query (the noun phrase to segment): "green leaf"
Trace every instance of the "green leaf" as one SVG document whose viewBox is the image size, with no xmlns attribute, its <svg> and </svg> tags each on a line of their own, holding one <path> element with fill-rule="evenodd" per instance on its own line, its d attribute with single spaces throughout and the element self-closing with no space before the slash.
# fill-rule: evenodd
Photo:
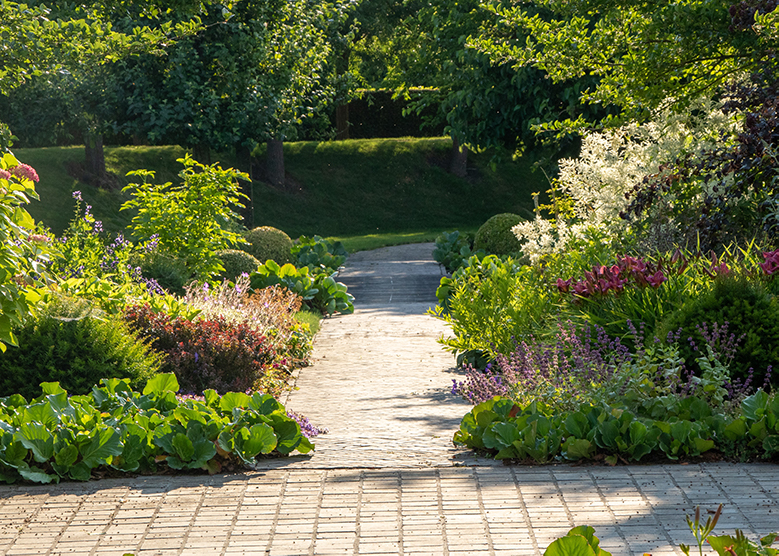
<svg viewBox="0 0 779 556">
<path fill-rule="evenodd" d="M 244 461 L 250 461 L 261 453 L 265 454 L 271 452 L 276 446 L 277 440 L 272 428 L 268 425 L 261 423 L 253 425 L 250 429 L 240 429 L 236 434 L 236 447 L 238 453 Z"/>
<path fill-rule="evenodd" d="M 194 446 L 191 440 L 184 433 L 177 433 L 172 439 L 171 444 L 175 451 L 174 453 L 181 461 L 186 462 L 190 461 L 194 453 Z"/>
<path fill-rule="evenodd" d="M 119 434 L 112 428 L 108 427 L 104 427 L 93 432 L 90 436 L 90 441 L 79 448 L 83 463 L 90 468 L 95 468 L 102 464 L 110 463 L 109 458 L 120 455 L 122 452 L 121 440 Z"/>
<path fill-rule="evenodd" d="M 744 399 L 741 406 L 744 417 L 749 421 L 756 421 L 762 418 L 764 414 L 769 400 L 769 396 L 763 390 L 759 390 L 754 394 Z"/>
<path fill-rule="evenodd" d="M 33 482 L 45 484 L 48 484 L 52 482 L 59 482 L 59 477 L 56 475 L 51 475 L 36 467 L 30 467 L 25 463 L 16 468 L 17 470 L 22 477 L 27 480 Z"/>
<path fill-rule="evenodd" d="M 229 392 L 222 396 L 219 406 L 222 411 L 229 414 L 235 408 L 241 408 L 248 407 L 251 403 L 253 399 L 246 394 L 241 392 Z"/>
<path fill-rule="evenodd" d="M 203 392 L 205 400 L 207 406 L 215 408 L 219 406 L 218 405 L 220 400 L 220 396 L 214 389 L 208 389 Z"/>
<path fill-rule="evenodd" d="M 548 546 L 544 553 L 544 556 L 598 556 L 598 553 L 594 551 L 585 538 L 581 536 L 567 536 L 558 539 Z"/>
<path fill-rule="evenodd" d="M 571 436 L 563 443 L 562 450 L 562 454 L 566 459 L 574 461 L 581 459 L 589 459 L 595 454 L 596 446 L 591 441 L 581 438 L 576 438 Z"/>
<path fill-rule="evenodd" d="M 717 536 L 709 535 L 706 540 L 717 553 L 722 556 L 730 556 L 731 552 L 725 548 L 734 546 L 736 543 L 736 539 L 728 535 Z"/>
<path fill-rule="evenodd" d="M 284 411 L 284 406 L 270 394 L 264 394 L 257 392 L 252 395 L 251 400 L 247 407 L 257 410 L 260 414 L 267 415 L 277 411 Z"/>
<path fill-rule="evenodd" d="M 45 403 L 37 403 L 26 407 L 22 413 L 22 421 L 30 423 L 34 422 L 42 424 L 47 427 L 51 427 L 58 422 L 57 414 L 49 402 Z"/>
<path fill-rule="evenodd" d="M 19 429 L 16 438 L 23 444 L 25 448 L 30 449 L 33 453 L 35 461 L 42 463 L 47 461 L 54 455 L 54 435 L 42 425 L 38 423 L 23 423 Z"/>
<path fill-rule="evenodd" d="M 78 457 L 78 448 L 74 445 L 68 445 L 58 451 L 55 456 L 55 462 L 59 465 L 63 467 L 68 468 L 72 466 L 76 461 Z"/>
<path fill-rule="evenodd" d="M 163 374 L 159 374 L 150 379 L 144 388 L 143 393 L 144 395 L 157 394 L 162 394 L 166 392 L 171 392 L 175 393 L 179 391 L 180 387 L 175 375 L 172 373 L 165 373 Z"/>
<path fill-rule="evenodd" d="M 762 445 L 765 451 L 765 455 L 769 457 L 773 456 L 775 454 L 779 454 L 779 435 L 770 435 L 763 439 Z"/>
<path fill-rule="evenodd" d="M 745 437 L 747 433 L 748 428 L 745 420 L 742 416 L 740 418 L 733 420 L 730 424 L 725 427 L 724 433 L 727 439 L 733 441 L 738 440 Z"/>
<path fill-rule="evenodd" d="M 578 411 L 570 414 L 565 421 L 565 427 L 567 432 L 579 439 L 585 439 L 590 429 L 589 422 L 586 417 L 582 412 Z"/>
</svg>

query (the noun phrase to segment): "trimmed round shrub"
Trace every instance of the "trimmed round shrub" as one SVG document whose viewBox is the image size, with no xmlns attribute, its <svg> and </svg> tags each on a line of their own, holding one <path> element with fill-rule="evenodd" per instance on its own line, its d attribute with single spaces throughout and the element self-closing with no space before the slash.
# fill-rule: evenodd
<svg viewBox="0 0 779 556">
<path fill-rule="evenodd" d="M 280 265 L 292 262 L 291 252 L 293 245 L 291 238 L 285 233 L 279 229 L 267 226 L 261 226 L 253 229 L 245 233 L 244 237 L 249 244 L 241 247 L 241 249 L 252 255 L 263 265 L 268 260 L 273 260 Z"/>
<path fill-rule="evenodd" d="M 191 282 L 193 278 L 184 261 L 169 255 L 155 251 L 146 254 L 137 261 L 132 262 L 140 267 L 142 275 L 146 278 L 155 280 L 162 288 L 173 294 L 179 295 L 183 295 L 185 290 L 185 286 Z"/>
<path fill-rule="evenodd" d="M 87 301 L 64 298 L 49 303 L 37 318 L 31 319 L 15 331 L 19 347 L 10 346 L 0 358 L 0 397 L 19 393 L 29 400 L 42 395 L 41 382 L 57 382 L 72 395 L 88 394 L 103 378 L 129 379 L 131 386 L 139 388 L 161 368 L 162 356 L 155 352 L 121 320 L 92 308 Z"/>
<path fill-rule="evenodd" d="M 260 262 L 255 257 L 242 250 L 227 249 L 218 251 L 217 254 L 225 269 L 219 276 L 223 279 L 233 281 L 243 273 L 250 274 L 258 269 Z"/>
<path fill-rule="evenodd" d="M 504 213 L 493 216 L 489 219 L 480 227 L 475 236 L 473 250 L 483 250 L 490 254 L 503 255 L 508 255 L 516 253 L 520 251 L 521 243 L 511 230 L 514 226 L 523 221 L 521 217 L 515 214 L 509 213 Z"/>
<path fill-rule="evenodd" d="M 664 338 L 670 332 L 675 333 L 681 329 L 679 344 L 680 352 L 688 367 L 698 374 L 700 370 L 695 359 L 705 353 L 705 343 L 699 328 L 705 322 L 710 331 L 715 323 L 721 326 L 727 323 L 728 335 L 734 334 L 736 339 L 744 335 L 729 367 L 731 379 L 744 382 L 751 367 L 754 373 L 751 385 L 756 388 L 762 385 L 769 365 L 773 365 L 772 382 L 774 386 L 779 385 L 779 300 L 767 293 L 761 285 L 742 278 L 721 278 L 716 281 L 711 292 L 686 303 L 666 318 L 658 328 L 657 337 Z M 702 353 L 697 352 L 687 339 L 690 338 Z"/>
</svg>

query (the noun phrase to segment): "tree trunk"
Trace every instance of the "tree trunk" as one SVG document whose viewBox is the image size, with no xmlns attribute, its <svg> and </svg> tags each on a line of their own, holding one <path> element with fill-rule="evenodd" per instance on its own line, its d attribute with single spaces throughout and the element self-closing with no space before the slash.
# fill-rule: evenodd
<svg viewBox="0 0 779 556">
<path fill-rule="evenodd" d="M 206 144 L 198 144 L 193 147 L 192 152 L 192 156 L 195 160 L 201 164 L 206 165 L 211 165 L 211 151 L 210 147 Z"/>
<path fill-rule="evenodd" d="M 106 172 L 105 158 L 103 148 L 103 138 L 101 133 L 88 133 L 85 138 L 85 172 L 89 175 L 99 179 L 105 176 Z"/>
<path fill-rule="evenodd" d="M 237 149 L 241 166 L 241 170 L 246 172 L 249 176 L 249 181 L 239 180 L 241 192 L 249 198 L 241 201 L 246 207 L 240 211 L 246 228 L 250 229 L 254 228 L 253 183 L 252 185 L 253 175 L 253 165 L 251 148 L 247 147 L 238 147 Z"/>
<path fill-rule="evenodd" d="M 468 148 L 464 145 L 460 145 L 456 137 L 452 136 L 452 142 L 453 140 L 451 155 L 450 166 L 449 170 L 451 174 L 464 179 L 467 175 L 467 162 Z"/>
<path fill-rule="evenodd" d="M 349 104 L 342 104 L 337 106 L 336 107 L 336 140 L 342 140 L 349 139 Z"/>
<path fill-rule="evenodd" d="M 279 139 L 270 139 L 267 141 L 266 166 L 266 174 L 268 182 L 274 187 L 281 188 L 285 188 L 285 172 L 283 148 L 283 141 Z"/>
</svg>

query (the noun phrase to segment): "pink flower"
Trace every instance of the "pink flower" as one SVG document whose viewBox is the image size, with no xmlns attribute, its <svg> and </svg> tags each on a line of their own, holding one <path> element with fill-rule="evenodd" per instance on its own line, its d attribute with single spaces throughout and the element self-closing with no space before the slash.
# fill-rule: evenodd
<svg viewBox="0 0 779 556">
<path fill-rule="evenodd" d="M 557 281 L 557 285 L 559 292 L 564 293 L 565 293 L 569 292 L 571 281 L 571 279 L 565 280 L 560 279 L 562 278 L 558 278 Z"/>
<path fill-rule="evenodd" d="M 11 177 L 11 173 L 3 169 L 0 169 L 0 179 L 5 180 L 9 180 Z"/>
<path fill-rule="evenodd" d="M 22 179 L 26 179 L 35 182 L 39 182 L 39 177 L 34 169 L 30 166 L 26 164 L 20 164 L 10 169 L 11 173 L 18 178 Z"/>
<path fill-rule="evenodd" d="M 30 234 L 28 237 L 29 240 L 33 242 L 45 243 L 49 242 L 49 238 L 45 235 L 41 234 Z"/>
<path fill-rule="evenodd" d="M 758 265 L 763 271 L 766 275 L 771 276 L 779 271 L 779 250 L 769 252 L 762 252 L 765 262 Z"/>
<path fill-rule="evenodd" d="M 666 281 L 666 278 L 662 270 L 658 270 L 654 275 L 650 275 L 646 276 L 646 280 L 649 285 L 655 288 L 659 287 L 662 283 Z"/>
</svg>

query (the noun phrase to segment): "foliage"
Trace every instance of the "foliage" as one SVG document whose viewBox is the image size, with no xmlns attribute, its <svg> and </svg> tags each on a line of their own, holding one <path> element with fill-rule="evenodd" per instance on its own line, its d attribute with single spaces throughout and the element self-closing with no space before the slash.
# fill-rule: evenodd
<svg viewBox="0 0 779 556">
<path fill-rule="evenodd" d="M 248 253 L 244 251 L 235 249 L 218 250 L 216 254 L 225 270 L 220 273 L 219 277 L 225 279 L 233 281 L 243 274 L 248 274 L 256 270 L 260 264 L 258 260 Z"/>
<path fill-rule="evenodd" d="M 292 257 L 291 252 L 293 247 L 293 243 L 289 236 L 279 229 L 268 226 L 261 226 L 253 229 L 243 234 L 247 244 L 242 246 L 242 249 L 246 251 L 263 264 L 269 260 L 273 260 L 280 265 L 284 265 L 292 261 Z"/>
<path fill-rule="evenodd" d="M 599 76 L 598 84 L 581 94 L 584 101 L 617 105 L 629 116 L 644 116 L 647 110 L 671 101 L 681 111 L 702 94 L 713 96 L 734 76 L 776 66 L 771 33 L 775 4 L 769 0 L 747 5 L 757 7 L 758 19 L 767 21 L 765 25 L 755 24 L 756 12 L 742 14 L 736 5 L 730 14 L 731 0 L 634 3 L 627 6 L 604 0 L 585 0 L 573 4 L 557 0 L 544 0 L 530 4 L 510 5 L 491 4 L 490 8 L 498 15 L 502 24 L 522 30 L 514 40 L 491 41 L 487 36 L 476 42 L 496 61 L 513 60 L 519 67 L 528 64 L 545 71 L 555 83 L 586 75 Z"/>
<path fill-rule="evenodd" d="M 482 371 L 468 365 L 466 379 L 461 382 L 454 381 L 452 391 L 473 403 L 480 403 L 498 395 L 512 398 L 517 403 L 524 406 L 536 401 L 560 410 L 572 410 L 582 405 L 603 403 L 624 406 L 642 415 L 655 418 L 675 412 L 682 399 L 693 395 L 704 399 L 715 411 L 730 414 L 754 388 L 753 382 L 731 379 L 730 367 L 739 342 L 735 336 L 728 333 L 727 325 L 702 326 L 703 338 L 700 352 L 696 354 L 697 376 L 680 355 L 679 339 L 681 332 L 671 333 L 663 340 L 655 337 L 653 341 L 645 342 L 643 325 L 638 329 L 629 324 L 631 335 L 626 341 L 608 336 L 603 329 L 586 327 L 582 331 L 569 322 L 559 325 L 554 341 L 539 341 L 533 338 L 519 342 L 511 353 L 499 356 Z M 767 381 L 756 386 L 768 387 Z"/>
<path fill-rule="evenodd" d="M 536 268 L 519 264 L 511 259 L 501 260 L 497 255 L 477 256 L 471 257 L 467 264 L 455 272 L 451 279 L 443 277 L 437 292 L 439 304 L 432 312 L 436 317 L 445 321 L 450 327 L 453 337 L 440 339 L 439 343 L 454 354 L 475 351 L 489 352 L 491 359 L 501 353 L 511 353 L 516 341 L 521 341 L 534 330 L 543 325 L 551 312 L 551 302 L 559 295 L 547 286 L 543 272 Z"/>
<path fill-rule="evenodd" d="M 213 389 L 223 393 L 230 391 L 247 391 L 251 389 L 271 389 L 278 386 L 278 371 L 288 363 L 279 359 L 271 341 L 246 323 L 235 324 L 219 316 L 203 319 L 187 320 L 179 317 L 173 318 L 161 312 L 155 313 L 148 305 L 127 307 L 124 318 L 140 337 L 145 338 L 153 348 L 165 355 L 162 371 L 175 373 L 183 392 L 199 394 L 208 389 Z"/>
<path fill-rule="evenodd" d="M 433 254 L 434 259 L 445 268 L 447 272 L 453 273 L 465 264 L 474 255 L 485 256 L 487 253 L 483 251 L 476 253 L 473 252 L 473 238 L 467 233 L 462 234 L 456 230 L 452 232 L 444 232 L 436 238 Z"/>
<path fill-rule="evenodd" d="M 237 179 L 248 179 L 247 175 L 232 169 L 224 170 L 216 164 L 206 166 L 193 160 L 189 155 L 179 160 L 185 167 L 179 174 L 182 184 L 174 187 L 170 182 L 163 185 L 155 185 L 147 180 L 154 177 L 154 171 L 140 170 L 129 173 L 143 178 L 142 184 L 131 184 L 122 190 L 132 192 L 133 198 L 122 205 L 122 210 L 136 208 L 138 212 L 133 218 L 132 231 L 141 242 L 155 242 L 162 252 L 184 260 L 189 270 L 198 278 L 205 279 L 223 270 L 216 252 L 241 242 L 241 236 L 231 229 L 239 217 L 232 207 L 243 207 L 239 201 L 243 195 L 239 190 Z"/>
<path fill-rule="evenodd" d="M 39 297 L 31 286 L 45 274 L 45 263 L 48 257 L 44 246 L 49 240 L 45 235 L 32 234 L 30 230 L 34 228 L 34 222 L 23 206 L 29 203 L 30 198 L 38 199 L 34 184 L 39 178 L 34 169 L 25 164 L 19 163 L 11 153 L 1 153 L 2 157 L 0 161 L 0 352 L 6 352 L 6 344 L 16 345 L 16 340 L 13 331 L 14 325 L 20 325 L 31 313 L 32 305 Z"/>
<path fill-rule="evenodd" d="M 565 537 L 560 538 L 551 543 L 544 552 L 544 556 L 567 556 L 575 554 L 581 556 L 610 556 L 612 554 L 600 548 L 599 544 L 599 540 L 594 534 L 595 530 L 589 526 L 579 526 L 570 530 Z"/>
<path fill-rule="evenodd" d="M 523 220 L 520 216 L 509 213 L 502 213 L 494 216 L 487 220 L 479 229 L 474 238 L 474 249 L 477 251 L 483 250 L 490 254 L 503 255 L 512 255 L 517 253 L 520 249 L 519 241 L 511 229 Z"/>
<path fill-rule="evenodd" d="M 170 293 L 177 295 L 183 295 L 185 286 L 192 282 L 192 275 L 184 260 L 162 252 L 157 248 L 153 248 L 142 254 L 130 259 L 130 264 L 135 268 L 139 268 L 142 277 L 149 281 L 153 281 L 161 288 Z"/>
<path fill-rule="evenodd" d="M 141 268 L 132 263 L 157 248 L 155 238 L 144 247 L 138 247 L 119 232 L 109 244 L 103 229 L 102 221 L 96 220 L 91 212 L 92 206 L 86 203 L 82 216 L 81 205 L 83 201 L 81 191 L 74 191 L 72 195 L 76 201 L 75 214 L 64 234 L 53 243 L 51 262 L 48 268 L 49 272 L 61 279 L 74 278 L 104 278 L 119 284 L 138 283 L 152 292 L 160 292 L 160 285 L 154 280 L 143 276 Z"/>
<path fill-rule="evenodd" d="M 312 273 L 325 273 L 329 275 L 340 270 L 349 255 L 340 241 L 331 241 L 316 235 L 312 237 L 301 236 L 295 241 L 291 249 L 291 256 L 296 267 L 307 266 Z"/>
<path fill-rule="evenodd" d="M 216 287 L 190 285 L 182 301 L 188 306 L 198 311 L 198 317 L 207 318 L 221 318 L 236 325 L 247 325 L 266 338 L 273 346 L 280 359 L 296 363 L 305 362 L 311 350 L 311 332 L 297 320 L 296 316 L 301 307 L 301 297 L 279 285 L 251 291 L 248 276 L 241 276 L 234 283 L 224 282 Z"/>
<path fill-rule="evenodd" d="M 283 406 L 269 395 L 257 393 L 251 396 L 233 391 L 220 397 L 214 390 L 207 390 L 203 401 L 177 398 L 178 384 L 174 375 L 156 375 L 146 385 L 142 394 L 131 389 L 127 381 L 116 379 L 103 380 L 89 395 L 71 397 L 56 383 L 43 383 L 43 395 L 29 402 L 19 395 L 0 398 L 0 480 L 11 483 L 21 480 L 42 483 L 58 482 L 62 479 L 89 481 L 92 472 L 99 469 L 132 472 L 157 470 L 160 465 L 173 470 L 206 470 L 210 473 L 219 472 L 224 466 L 249 465 L 264 454 L 289 455 L 294 449 L 306 454 L 313 448 L 295 420 L 287 416 Z"/>
<path fill-rule="evenodd" d="M 40 396 L 40 382 L 58 382 L 75 394 L 85 394 L 102 378 L 124 378 L 134 387 L 142 386 L 160 368 L 161 358 L 119 319 L 105 314 L 85 300 L 60 297 L 50 300 L 41 310 L 41 314 L 15 329 L 20 348 L 6 352 L 0 360 L 0 396 L 20 394 L 28 398 Z"/>
<path fill-rule="evenodd" d="M 682 337 L 692 339 L 691 343 L 681 349 L 681 354 L 690 367 L 699 373 L 701 369 L 695 363 L 698 353 L 697 345 L 702 345 L 706 334 L 705 323 L 726 323 L 728 331 L 740 340 L 740 344 L 734 351 L 730 371 L 730 380 L 743 382 L 749 379 L 753 384 L 762 385 L 771 366 L 779 362 L 779 300 L 768 294 L 759 283 L 741 278 L 729 278 L 724 276 L 715 280 L 711 291 L 687 301 L 664 319 L 659 329 L 660 334 L 681 329 Z"/>
<path fill-rule="evenodd" d="M 257 271 L 250 275 L 251 287 L 256 290 L 279 284 L 296 294 L 300 296 L 306 306 L 324 315 L 331 315 L 336 312 L 346 314 L 354 312 L 353 296 L 347 292 L 347 287 L 327 274 L 317 274 L 312 276 L 308 267 L 297 268 L 291 264 L 280 266 L 272 260 L 268 260 L 264 265 L 260 265 Z"/>
<path fill-rule="evenodd" d="M 678 227 L 689 230 L 687 235 L 696 234 L 698 243 L 705 249 L 714 248 L 720 243 L 743 240 L 760 234 L 775 242 L 777 238 L 777 210 L 776 187 L 779 176 L 779 138 L 777 114 L 779 83 L 776 72 L 765 71 L 751 76 L 749 80 L 732 85 L 726 92 L 727 101 L 724 105 L 725 113 L 740 115 L 742 123 L 735 141 L 721 143 L 714 148 L 697 156 L 681 157 L 668 166 L 662 174 L 648 176 L 629 193 L 629 205 L 623 216 L 632 221 L 645 219 L 660 207 L 669 207 Z"/>
<path fill-rule="evenodd" d="M 696 506 L 694 518 L 686 517 L 687 523 L 697 542 L 699 554 L 703 556 L 703 544 L 707 541 L 719 556 L 774 556 L 779 553 L 777 549 L 771 548 L 774 542 L 779 538 L 779 534 L 775 532 L 760 539 L 760 545 L 747 538 L 741 530 L 736 530 L 735 537 L 727 535 L 713 536 L 713 532 L 722 514 L 723 507 L 721 503 L 717 510 L 707 517 L 706 522 L 702 524 L 700 507 Z M 593 556 L 601 555 L 611 556 L 600 548 L 598 540 L 594 534 L 595 530 L 589 526 L 580 526 L 571 529 L 567 535 L 553 542 L 544 552 L 544 556 L 588 555 Z M 680 549 L 685 555 L 690 556 L 690 545 L 680 544 Z"/>
<path fill-rule="evenodd" d="M 524 406 L 515 404 L 513 400 L 497 396 L 474 407 L 463 419 L 453 439 L 456 444 L 493 454 L 496 459 L 532 460 L 541 463 L 556 460 L 578 461 L 600 458 L 613 465 L 620 461 L 639 461 L 649 455 L 660 455 L 673 460 L 698 456 L 728 442 L 738 442 L 755 447 L 763 458 L 775 458 L 779 453 L 779 398 L 759 391 L 741 402 L 741 415 L 734 418 L 717 413 L 703 399 L 693 396 L 684 399 L 670 412 L 664 413 L 661 417 L 647 418 L 617 405 L 583 405 L 573 410 L 560 410 L 536 401 Z"/>
<path fill-rule="evenodd" d="M 688 113 L 677 114 L 667 109 L 653 111 L 650 121 L 583 133 L 581 152 L 577 158 L 563 158 L 558 161 L 559 172 L 550 189 L 551 205 L 539 207 L 548 211 L 548 218 L 543 218 L 539 209 L 534 220 L 520 223 L 513 230 L 522 243 L 522 253 L 535 262 L 544 254 L 575 249 L 578 242 L 594 234 L 617 249 L 637 242 L 645 249 L 666 249 L 675 242 L 690 238 L 690 231 L 682 223 L 688 212 L 695 209 L 700 196 L 681 190 L 675 196 L 666 198 L 640 220 L 629 221 L 620 218 L 628 206 L 627 196 L 647 175 L 666 176 L 665 165 L 687 156 L 697 156 L 732 138 L 737 128 L 733 114 L 726 115 L 720 106 L 700 98 Z"/>
</svg>

